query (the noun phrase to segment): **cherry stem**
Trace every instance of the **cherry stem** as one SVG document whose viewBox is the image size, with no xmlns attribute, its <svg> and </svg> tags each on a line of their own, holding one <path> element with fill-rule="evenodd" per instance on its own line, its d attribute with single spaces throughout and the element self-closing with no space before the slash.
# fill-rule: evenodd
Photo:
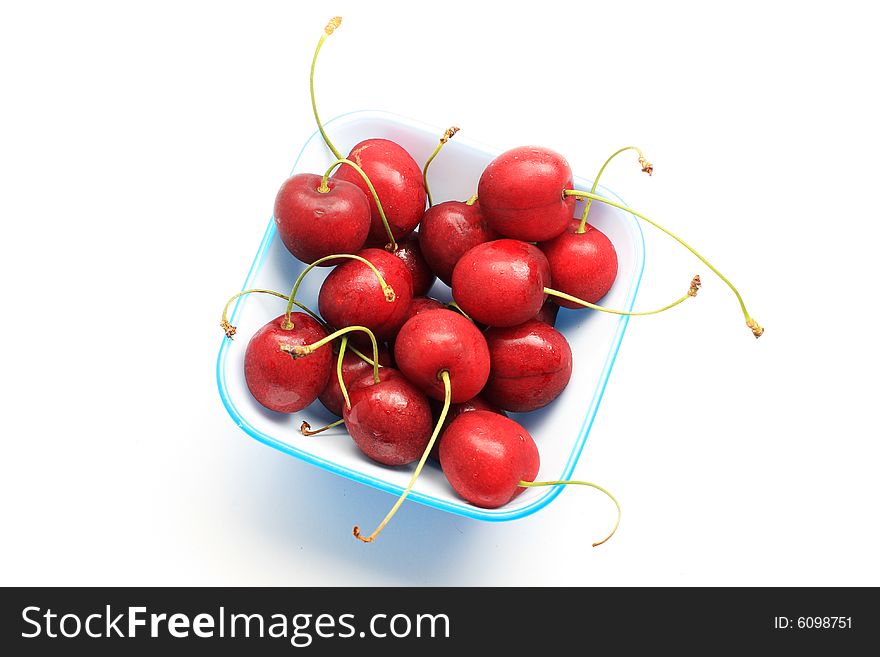
<svg viewBox="0 0 880 657">
<path fill-rule="evenodd" d="M 342 368 L 344 356 L 348 342 L 348 336 L 344 335 L 342 338 L 336 365 L 336 374 L 341 391 L 345 401 L 346 406 L 349 410 L 351 407 L 350 399 L 348 393 L 343 377 Z M 374 378 L 375 383 L 379 381 Z"/>
<path fill-rule="evenodd" d="M 443 382 L 445 391 L 445 396 L 443 408 L 435 426 L 430 439 L 419 461 L 408 485 L 386 516 L 373 532 L 367 537 L 362 536 L 359 526 L 354 526 L 353 535 L 362 542 L 369 543 L 373 541 L 396 513 L 408 495 L 420 474 L 438 437 L 449 410 L 451 399 L 451 383 L 448 371 L 442 370 L 439 375 Z"/>
<path fill-rule="evenodd" d="M 311 65 L 310 76 L 310 93 L 313 113 L 321 135 L 325 143 L 336 158 L 341 159 L 342 155 L 332 143 L 327 135 L 319 118 L 315 99 L 314 84 L 314 79 L 315 65 L 320 51 L 325 41 L 341 24 L 342 18 L 337 16 L 331 19 L 328 23 L 316 47 Z"/>
<path fill-rule="evenodd" d="M 644 215 L 624 205 L 593 193 L 576 190 L 563 190 L 563 196 L 575 196 L 599 201 L 630 213 L 646 222 L 670 236 L 681 244 L 706 265 L 723 281 L 724 281 L 737 297 L 747 324 L 754 336 L 758 338 L 763 334 L 764 330 L 749 314 L 742 298 L 736 287 L 699 253 L 692 247 L 680 238 Z"/>
<path fill-rule="evenodd" d="M 447 303 L 446 307 L 455 311 L 456 311 L 464 317 L 474 323 L 474 321 L 454 300 Z"/>
<path fill-rule="evenodd" d="M 667 305 L 657 309 L 649 311 L 623 311 L 600 306 L 563 292 L 545 287 L 544 292 L 549 295 L 570 301 L 598 311 L 619 315 L 634 316 L 644 316 L 658 314 L 674 307 L 691 297 L 696 297 L 697 293 L 701 286 L 700 275 L 695 275 L 691 282 L 688 292 L 678 299 Z"/>
<path fill-rule="evenodd" d="M 339 337 L 355 331 L 365 332 L 371 341 L 374 357 L 373 374 L 374 382 L 378 384 L 380 382 L 378 368 L 378 347 L 376 339 L 372 331 L 368 328 L 361 326 L 350 326 L 345 328 L 340 329 L 321 339 L 316 342 L 306 345 L 294 345 L 284 344 L 280 346 L 280 350 L 289 354 L 295 359 L 305 357 Z"/>
<path fill-rule="evenodd" d="M 476 203 L 478 199 L 478 195 L 476 194 L 475 194 L 464 203 L 468 206 L 473 206 L 475 202 Z"/>
<path fill-rule="evenodd" d="M 319 265 L 327 261 L 337 258 L 343 258 L 356 260 L 368 266 L 375 274 L 379 282 L 385 296 L 386 301 L 392 302 L 397 298 L 391 285 L 387 284 L 379 271 L 371 262 L 360 256 L 348 254 L 333 254 L 321 258 L 308 265 L 299 275 L 288 298 L 289 300 L 286 312 L 286 320 L 282 326 L 286 331 L 294 327 L 290 319 L 290 315 L 293 305 L 297 303 L 295 299 L 302 281 L 307 273 Z"/>
<path fill-rule="evenodd" d="M 423 168 L 423 183 L 426 191 L 429 208 L 433 206 L 432 198 L 427 178 L 427 172 L 431 163 L 443 147 L 460 129 L 460 128 L 453 126 L 445 131 L 434 150 L 427 160 Z"/>
<path fill-rule="evenodd" d="M 358 164 L 352 161 L 344 158 L 339 158 L 328 168 L 324 174 L 320 185 L 317 190 L 320 193 L 328 193 L 330 189 L 327 183 L 329 177 L 334 168 L 342 164 L 350 165 L 362 178 L 368 187 L 375 203 L 382 222 L 390 241 L 386 249 L 392 252 L 397 250 L 397 244 L 376 191 L 372 183 L 367 175 Z"/>
<path fill-rule="evenodd" d="M 300 428 L 301 433 L 306 436 L 312 436 L 323 432 L 329 429 L 338 426 L 344 422 L 343 418 L 336 421 L 319 429 L 315 430 L 311 430 L 311 426 L 307 421 L 303 421 Z"/>
<path fill-rule="evenodd" d="M 370 358 L 364 354 L 362 352 L 352 345 L 348 345 L 348 349 L 354 353 L 360 358 L 367 363 L 372 366 L 378 365 L 379 369 L 385 367 L 380 363 Z"/>
<path fill-rule="evenodd" d="M 632 146 L 628 146 L 618 150 L 609 157 L 602 166 L 594 180 L 593 185 L 590 191 L 595 194 L 599 180 L 608 164 L 618 155 L 629 150 L 635 150 L 639 156 L 639 163 L 642 167 L 642 171 L 651 176 L 653 171 L 653 165 L 646 160 L 642 151 L 638 147 Z M 587 199 L 583 212 L 580 226 L 576 232 L 579 234 L 584 234 L 588 215 L 593 199 Z"/>
<path fill-rule="evenodd" d="M 289 296 L 276 291 L 264 289 L 249 289 L 238 293 L 231 298 L 224 307 L 220 324 L 224 331 L 227 338 L 232 339 L 238 329 L 228 321 L 228 310 L 231 304 L 237 299 L 247 294 L 254 293 L 260 293 L 272 295 L 289 301 Z M 306 306 L 294 300 L 293 304 L 300 308 L 324 326 L 327 326 L 323 319 Z M 289 319 L 289 312 L 287 316 Z"/>
<path fill-rule="evenodd" d="M 619 527 L 621 516 L 621 506 L 615 497 L 606 489 L 594 483 L 578 480 L 556 480 L 554 481 L 546 481 L 536 482 L 520 481 L 517 486 L 526 487 L 536 487 L 564 485 L 570 485 L 570 484 L 587 486 L 599 490 L 611 499 L 617 507 L 617 520 L 611 532 L 607 537 L 600 541 L 592 544 L 594 548 L 608 541 L 615 533 Z"/>
</svg>

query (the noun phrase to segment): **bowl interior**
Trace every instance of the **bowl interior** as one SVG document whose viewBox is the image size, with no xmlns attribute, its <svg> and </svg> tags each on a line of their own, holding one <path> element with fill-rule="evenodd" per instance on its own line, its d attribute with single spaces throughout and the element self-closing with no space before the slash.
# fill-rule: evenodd
<svg viewBox="0 0 880 657">
<path fill-rule="evenodd" d="M 311 438 L 303 436 L 297 431 L 303 419 L 316 428 L 336 420 L 319 402 L 292 416 L 267 411 L 250 396 L 243 377 L 243 359 L 248 339 L 258 328 L 284 311 L 284 301 L 264 295 L 248 295 L 238 300 L 230 319 L 239 328 L 235 341 L 223 340 L 218 358 L 217 380 L 223 402 L 236 423 L 249 435 L 269 445 L 332 472 L 393 493 L 399 493 L 406 487 L 414 466 L 391 468 L 372 462 L 359 451 L 342 427 Z M 568 479 L 580 455 L 627 324 L 627 318 L 593 311 L 561 309 L 556 326 L 570 342 L 574 361 L 571 381 L 560 397 L 544 409 L 531 413 L 510 415 L 530 432 L 539 447 L 541 459 L 540 479 Z M 337 148 L 345 154 L 358 142 L 371 137 L 390 138 L 405 147 L 419 164 L 425 162 L 444 130 L 390 114 L 378 112 L 354 112 L 328 122 L 325 128 Z M 618 254 L 619 270 L 616 282 L 602 302 L 607 307 L 631 310 L 643 268 L 644 250 L 640 227 L 633 215 L 600 203 L 593 203 L 589 221 L 608 235 Z M 531 513 L 551 501 L 560 492 L 560 487 L 530 488 L 502 509 L 478 509 L 457 497 L 437 465 L 429 461 L 408 499 L 463 515 L 488 520 L 508 520 Z M 465 200 L 475 193 L 481 171 L 500 152 L 458 134 L 431 164 L 430 181 L 434 203 L 452 199 Z M 265 288 L 288 293 L 296 276 L 305 266 L 285 251 L 271 219 L 242 289 Z M 322 173 L 333 160 L 317 132 L 305 145 L 291 173 Z M 316 310 L 318 290 L 329 269 L 317 268 L 306 277 L 297 299 Z M 451 300 L 450 289 L 438 281 L 430 294 L 443 301 Z M 575 184 L 578 189 L 589 189 L 592 181 L 576 178 Z M 601 187 L 598 192 L 619 201 L 619 197 Z"/>
</svg>

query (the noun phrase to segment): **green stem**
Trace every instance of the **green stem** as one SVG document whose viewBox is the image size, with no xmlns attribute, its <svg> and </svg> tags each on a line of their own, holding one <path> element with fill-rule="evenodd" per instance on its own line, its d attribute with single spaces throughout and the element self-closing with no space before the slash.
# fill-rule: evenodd
<svg viewBox="0 0 880 657">
<path fill-rule="evenodd" d="M 378 367 L 378 347 L 376 339 L 372 331 L 366 327 L 360 326 L 351 326 L 338 330 L 313 343 L 306 345 L 291 345 L 285 344 L 280 346 L 280 350 L 288 353 L 295 359 L 307 356 L 335 339 L 352 332 L 357 331 L 365 332 L 371 341 L 374 357 L 373 373 L 374 381 L 377 385 L 380 381 Z"/>
<path fill-rule="evenodd" d="M 599 180 L 608 164 L 618 155 L 629 150 L 636 150 L 639 156 L 639 162 L 642 166 L 642 171 L 652 176 L 653 167 L 645 158 L 643 153 L 638 147 L 632 146 L 628 146 L 618 150 L 609 157 L 602 166 L 594 180 L 593 185 L 590 191 L 595 195 Z M 588 215 L 593 199 L 588 199 L 585 205 L 580 225 L 576 232 L 579 234 L 584 234 Z"/>
<path fill-rule="evenodd" d="M 327 181 L 332 171 L 341 164 L 351 165 L 362 178 L 369 189 L 376 206 L 382 222 L 390 241 L 386 249 L 392 252 L 397 250 L 397 244 L 376 191 L 372 183 L 367 175 L 358 164 L 352 161 L 344 158 L 339 158 L 328 168 L 324 174 L 320 185 L 317 191 L 321 193 L 326 193 L 330 191 Z"/>
<path fill-rule="evenodd" d="M 316 47 L 311 65 L 310 76 L 310 93 L 313 112 L 319 130 L 325 143 L 337 159 L 341 159 L 342 155 L 331 142 L 325 131 L 318 115 L 315 97 L 314 86 L 314 79 L 315 65 L 321 48 L 326 40 L 341 23 L 341 17 L 334 17 L 328 23 Z"/>
<path fill-rule="evenodd" d="M 290 301 L 289 296 L 276 291 L 264 289 L 249 289 L 238 293 L 231 298 L 224 307 L 221 319 L 221 325 L 228 339 L 232 339 L 236 332 L 237 328 L 229 323 L 228 319 L 228 310 L 230 305 L 237 299 L 244 295 L 252 293 L 260 293 L 272 295 Z M 323 319 L 306 306 L 294 300 L 292 305 L 295 305 L 312 317 L 326 328 L 326 324 Z M 289 321 L 289 310 L 286 315 Z"/>
<path fill-rule="evenodd" d="M 281 327 L 287 330 L 293 326 L 290 320 L 290 315 L 293 305 L 297 303 L 295 299 L 302 281 L 307 273 L 319 265 L 327 261 L 337 258 L 344 258 L 356 260 L 368 266 L 374 273 L 377 277 L 386 299 L 389 302 L 393 302 L 396 297 L 394 290 L 389 284 L 387 284 L 379 271 L 371 262 L 360 256 L 348 254 L 333 254 L 321 258 L 310 264 L 300 273 L 293 286 L 286 311 L 286 323 Z"/>
<path fill-rule="evenodd" d="M 713 271 L 732 290 L 740 304 L 747 326 L 751 329 L 753 334 L 757 338 L 763 334 L 764 330 L 749 314 L 742 298 L 735 286 L 698 252 L 683 240 L 668 230 L 642 214 L 622 204 L 592 193 L 576 190 L 564 190 L 563 195 L 568 196 L 575 196 L 599 201 L 630 213 L 648 223 L 671 237 L 681 244 Z"/>
<path fill-rule="evenodd" d="M 336 365 L 336 373 L 339 385 L 347 408 L 350 409 L 351 407 L 350 399 L 348 393 L 343 377 L 342 368 L 344 356 L 348 342 L 348 336 L 344 335 L 342 338 Z M 374 378 L 374 382 L 378 383 L 378 380 Z"/>
<path fill-rule="evenodd" d="M 478 199 L 478 195 L 474 194 L 473 196 L 468 199 L 465 203 L 467 206 L 471 206 L 475 203 L 476 203 Z"/>
<path fill-rule="evenodd" d="M 446 143 L 461 129 L 454 126 L 447 129 L 441 137 L 437 146 L 427 160 L 423 168 L 423 183 L 426 191 L 429 207 L 433 207 L 433 203 L 427 178 L 427 172 L 430 165 L 433 160 Z"/>
<path fill-rule="evenodd" d="M 347 348 L 360 358 L 367 363 L 372 366 L 378 365 L 379 368 L 383 368 L 383 365 L 377 361 L 375 361 L 364 354 L 355 347 L 353 345 L 349 345 Z"/>
<path fill-rule="evenodd" d="M 341 419 L 321 428 L 316 430 L 311 430 L 311 426 L 307 421 L 303 421 L 300 428 L 301 433 L 306 436 L 312 436 L 318 434 L 342 424 L 345 420 Z"/>
<path fill-rule="evenodd" d="M 396 513 L 408 495 L 420 474 L 426 462 L 448 414 L 451 401 L 451 383 L 448 371 L 444 370 L 439 374 L 444 384 L 445 394 L 444 404 L 429 441 L 419 461 L 408 485 L 386 516 L 373 532 L 367 537 L 362 536 L 358 525 L 353 528 L 353 536 L 367 544 L 373 541 Z"/>
<path fill-rule="evenodd" d="M 472 322 L 475 321 L 457 304 L 454 300 L 447 303 L 446 306 L 448 308 L 458 312 L 464 317 Z"/>
<path fill-rule="evenodd" d="M 558 480 L 554 481 L 530 482 L 525 481 L 521 481 L 517 484 L 522 487 L 538 487 L 575 484 L 594 488 L 600 491 L 609 497 L 613 501 L 617 508 L 617 520 L 610 534 L 601 541 L 592 544 L 593 547 L 597 547 L 610 539 L 617 530 L 620 523 L 621 515 L 621 508 L 619 503 L 611 493 L 599 485 L 590 482 L 578 480 Z"/>
<path fill-rule="evenodd" d="M 579 298 L 560 291 L 545 287 L 544 292 L 549 295 L 557 297 L 596 310 L 612 314 L 630 316 L 644 316 L 656 314 L 663 312 L 676 306 L 691 297 L 696 297 L 698 291 L 701 286 L 701 281 L 698 274 L 692 280 L 688 292 L 680 298 L 669 304 L 661 308 L 649 311 L 623 311 L 596 305 Z"/>
</svg>

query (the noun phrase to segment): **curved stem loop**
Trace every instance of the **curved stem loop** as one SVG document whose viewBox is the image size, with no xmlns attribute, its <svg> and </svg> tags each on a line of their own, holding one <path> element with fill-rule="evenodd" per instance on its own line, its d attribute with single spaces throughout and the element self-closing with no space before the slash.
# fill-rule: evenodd
<svg viewBox="0 0 880 657">
<path fill-rule="evenodd" d="M 628 146 L 618 150 L 609 157 L 602 166 L 594 180 L 593 185 L 590 191 L 595 194 L 599 180 L 608 164 L 618 155 L 629 150 L 636 150 L 639 156 L 639 163 L 642 167 L 642 172 L 652 175 L 653 169 L 653 165 L 646 160 L 642 151 L 638 147 L 632 146 Z M 592 199 L 587 199 L 583 212 L 580 226 L 576 232 L 580 234 L 584 234 L 587 221 L 587 217 L 592 203 Z"/>
<path fill-rule="evenodd" d="M 742 298 L 736 287 L 696 250 L 683 240 L 673 233 L 642 214 L 625 205 L 593 193 L 576 190 L 564 190 L 563 195 L 568 196 L 573 196 L 595 200 L 630 213 L 668 235 L 681 244 L 713 271 L 734 293 L 741 307 L 742 312 L 746 320 L 746 324 L 751 330 L 754 336 L 758 338 L 763 334 L 764 330 L 749 314 Z"/>
<path fill-rule="evenodd" d="M 342 164 L 350 165 L 360 175 L 369 189 L 376 206 L 382 222 L 390 241 L 386 249 L 392 252 L 397 250 L 397 244 L 377 193 L 370 179 L 360 166 L 354 162 L 348 159 L 340 157 L 326 170 L 322 178 L 321 184 L 317 191 L 321 193 L 325 193 L 329 192 L 327 181 L 333 169 Z"/>
<path fill-rule="evenodd" d="M 386 301 L 391 302 L 395 300 L 396 296 L 392 286 L 386 283 L 378 269 L 370 262 L 366 259 L 360 256 L 349 254 L 332 254 L 319 259 L 309 265 L 300 273 L 295 282 L 290 295 L 288 305 L 286 311 L 286 322 L 283 328 L 288 329 L 293 327 L 290 321 L 290 315 L 293 305 L 297 304 L 295 299 L 301 284 L 306 274 L 319 265 L 333 259 L 339 258 L 356 260 L 368 266 L 376 276 L 385 295 Z"/>
<path fill-rule="evenodd" d="M 433 206 L 432 198 L 427 178 L 427 172 L 430 165 L 433 160 L 446 143 L 461 129 L 457 127 L 453 126 L 448 128 L 441 137 L 438 144 L 427 160 L 423 168 L 423 182 L 427 196 L 429 208 Z"/>
<path fill-rule="evenodd" d="M 606 542 L 612 537 L 619 527 L 621 516 L 621 506 L 615 497 L 608 491 L 604 488 L 596 484 L 590 482 L 578 480 L 557 480 L 553 481 L 549 481 L 533 482 L 521 481 L 517 484 L 522 487 L 541 487 L 545 486 L 570 485 L 570 484 L 588 486 L 596 489 L 600 491 L 610 498 L 614 503 L 617 509 L 617 520 L 611 532 L 607 537 L 600 541 L 592 544 L 592 547 L 596 547 Z"/>
<path fill-rule="evenodd" d="M 277 291 L 262 289 L 249 289 L 240 292 L 233 296 L 226 304 L 223 310 L 220 326 L 224 331 L 227 338 L 232 339 L 236 333 L 237 328 L 228 321 L 228 310 L 230 305 L 237 299 L 247 294 L 254 293 L 260 293 L 267 294 L 278 297 L 285 300 L 290 300 L 289 296 Z M 306 306 L 297 301 L 293 301 L 293 306 L 294 304 L 312 317 L 326 328 L 326 324 L 323 319 Z M 289 310 L 287 316 L 289 319 Z"/>
<path fill-rule="evenodd" d="M 353 527 L 353 535 L 362 542 L 369 543 L 373 541 L 396 513 L 408 495 L 420 474 L 425 464 L 447 416 L 451 401 L 451 383 L 448 371 L 444 370 L 439 374 L 444 384 L 445 394 L 444 404 L 429 441 L 419 461 L 408 485 L 391 509 L 382 521 L 370 535 L 365 537 L 361 534 L 359 526 Z"/>
<path fill-rule="evenodd" d="M 374 356 L 373 375 L 375 383 L 379 383 L 378 360 L 378 347 L 376 339 L 372 331 L 368 328 L 361 326 L 351 326 L 338 330 L 323 338 L 313 343 L 306 345 L 294 345 L 284 344 L 280 346 L 280 350 L 288 353 L 295 359 L 307 356 L 335 339 L 355 331 L 360 331 L 366 333 L 371 341 Z"/>
<path fill-rule="evenodd" d="M 599 311 L 611 314 L 630 316 L 647 316 L 661 313 L 678 305 L 691 297 L 696 297 L 697 293 L 701 286 L 701 280 L 699 275 L 695 275 L 692 280 L 688 291 L 683 296 L 669 304 L 660 308 L 648 311 L 623 311 L 609 308 L 591 303 L 579 298 L 560 291 L 545 287 L 544 292 L 549 295 L 553 296 Z"/>
<path fill-rule="evenodd" d="M 313 112 L 319 131 L 325 143 L 336 158 L 343 158 L 341 154 L 332 143 L 327 135 L 319 118 L 316 104 L 314 88 L 314 79 L 315 67 L 319 52 L 325 41 L 341 24 L 342 18 L 337 16 L 331 19 L 328 23 L 316 47 L 311 65 L 310 74 L 310 93 Z"/>
</svg>

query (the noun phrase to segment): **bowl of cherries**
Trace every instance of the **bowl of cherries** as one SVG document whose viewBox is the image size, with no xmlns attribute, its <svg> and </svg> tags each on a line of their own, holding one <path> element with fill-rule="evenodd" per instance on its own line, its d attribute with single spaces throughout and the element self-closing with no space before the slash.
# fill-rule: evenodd
<svg viewBox="0 0 880 657">
<path fill-rule="evenodd" d="M 217 381 L 224 407 L 242 430 L 261 442 L 331 472 L 394 494 L 397 499 L 372 531 L 352 530 L 360 541 L 373 542 L 405 499 L 480 520 L 503 521 L 530 515 L 552 501 L 564 486 L 578 484 L 601 490 L 620 508 L 615 497 L 597 484 L 572 479 L 629 320 L 669 310 L 696 296 L 700 277 L 687 281 L 671 303 L 659 308 L 634 307 L 644 262 L 643 223 L 679 242 L 730 287 L 755 338 L 764 330 L 751 318 L 737 289 L 692 247 L 598 183 L 607 165 L 618 156 L 631 156 L 649 176 L 654 168 L 637 147 L 625 147 L 610 156 L 592 179 L 575 177 L 563 155 L 536 145 L 497 150 L 447 130 L 383 112 L 352 112 L 323 123 L 318 115 L 313 82 L 318 52 L 342 22 L 334 17 L 326 27 L 315 49 L 309 89 L 318 130 L 306 143 L 275 199 L 273 214 L 240 292 L 228 301 L 220 318 L 224 336 L 217 362 Z"/>
</svg>

